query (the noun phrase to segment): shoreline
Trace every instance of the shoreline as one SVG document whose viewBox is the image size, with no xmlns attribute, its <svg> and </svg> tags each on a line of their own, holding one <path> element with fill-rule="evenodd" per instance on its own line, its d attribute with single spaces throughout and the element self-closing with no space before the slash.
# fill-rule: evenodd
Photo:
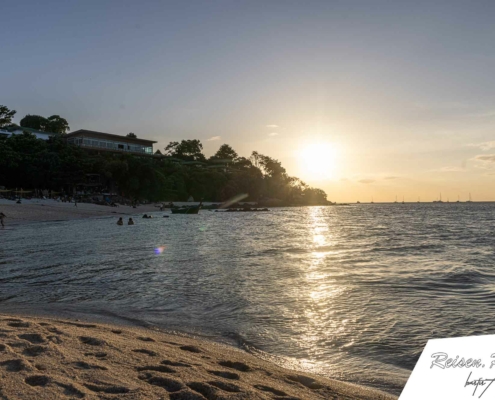
<svg viewBox="0 0 495 400">
<path fill-rule="evenodd" d="M 4 221 L 5 227 L 27 224 L 35 222 L 50 222 L 67 221 L 103 217 L 135 216 L 136 214 L 140 214 L 159 211 L 159 208 L 153 204 L 145 205 L 141 205 L 136 208 L 129 206 L 112 207 L 87 203 L 77 203 L 77 207 L 72 203 L 64 203 L 49 199 L 47 200 L 22 200 L 21 205 L 9 200 L 0 199 L 0 211 L 6 215 Z"/>
<path fill-rule="evenodd" d="M 323 399 L 336 398 L 343 399 L 392 400 L 396 397 L 380 391 L 311 374 L 285 369 L 232 346 L 201 339 L 163 332 L 157 329 L 123 324 L 92 322 L 88 320 L 28 315 L 1 311 L 0 316 L 0 372 L 4 377 L 0 394 L 9 398 L 37 398 L 42 399 L 65 398 L 99 398 L 103 394 L 105 398 L 198 400 L 209 399 Z"/>
</svg>

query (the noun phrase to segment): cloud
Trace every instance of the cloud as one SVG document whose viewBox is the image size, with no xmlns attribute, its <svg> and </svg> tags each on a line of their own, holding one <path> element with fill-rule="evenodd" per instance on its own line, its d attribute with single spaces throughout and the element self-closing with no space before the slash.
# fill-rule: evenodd
<svg viewBox="0 0 495 400">
<path fill-rule="evenodd" d="M 276 132 L 272 132 L 268 134 L 268 136 L 273 137 L 278 135 L 278 133 Z"/>
<path fill-rule="evenodd" d="M 221 136 L 214 136 L 212 137 L 206 140 L 209 141 L 216 141 L 221 139 Z"/>
<path fill-rule="evenodd" d="M 489 151 L 487 150 L 495 149 L 495 141 L 491 141 L 487 142 L 484 142 L 476 144 L 469 144 L 469 146 L 473 147 L 477 147 L 484 151 Z"/>
<path fill-rule="evenodd" d="M 265 128 L 278 128 L 279 126 L 275 124 L 270 124 L 265 126 L 267 127 Z"/>
<path fill-rule="evenodd" d="M 400 177 L 394 176 L 387 176 L 383 179 L 390 180 L 398 179 Z"/>
<path fill-rule="evenodd" d="M 479 161 L 486 163 L 495 163 L 495 154 L 488 154 L 484 155 L 478 155 L 474 157 L 474 160 Z"/>
<path fill-rule="evenodd" d="M 460 167 L 448 166 L 440 168 L 441 173 L 442 172 L 459 172 L 464 171 L 464 169 Z"/>
<path fill-rule="evenodd" d="M 371 179 L 362 179 L 358 181 L 359 183 L 368 184 L 375 182 L 375 180 Z"/>
</svg>

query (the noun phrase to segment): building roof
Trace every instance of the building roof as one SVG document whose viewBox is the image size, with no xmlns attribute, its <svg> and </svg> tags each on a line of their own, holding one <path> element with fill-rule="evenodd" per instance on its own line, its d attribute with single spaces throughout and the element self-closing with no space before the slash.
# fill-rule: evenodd
<svg viewBox="0 0 495 400">
<path fill-rule="evenodd" d="M 11 126 L 4 128 L 10 132 L 20 130 L 35 134 L 54 135 L 58 135 L 57 133 L 51 132 L 41 131 L 36 129 L 25 127 L 20 126 L 16 125 L 11 125 Z"/>
<path fill-rule="evenodd" d="M 147 139 L 134 138 L 113 134 L 107 133 L 88 130 L 81 129 L 70 133 L 64 136 L 68 138 L 73 137 L 90 137 L 99 139 L 116 140 L 127 143 L 139 144 L 147 146 L 152 146 L 152 144 L 157 143 L 156 141 L 146 140 Z"/>
</svg>

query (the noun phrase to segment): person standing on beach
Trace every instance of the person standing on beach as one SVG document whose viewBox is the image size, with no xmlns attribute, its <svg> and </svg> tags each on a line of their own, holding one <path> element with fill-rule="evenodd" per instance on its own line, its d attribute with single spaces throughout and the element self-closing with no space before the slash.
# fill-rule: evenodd
<svg viewBox="0 0 495 400">
<path fill-rule="evenodd" d="M 4 224 L 4 218 L 7 216 L 2 212 L 0 212 L 0 222 L 2 227 L 6 226 Z"/>
</svg>

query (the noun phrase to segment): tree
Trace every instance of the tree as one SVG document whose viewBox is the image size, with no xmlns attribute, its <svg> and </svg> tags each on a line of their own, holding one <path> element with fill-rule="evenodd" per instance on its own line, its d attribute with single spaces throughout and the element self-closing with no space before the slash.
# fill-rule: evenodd
<svg viewBox="0 0 495 400">
<path fill-rule="evenodd" d="M 180 142 L 170 142 L 165 149 L 166 155 L 172 156 L 188 161 L 206 161 L 205 157 L 202 153 L 203 146 L 199 140 L 195 139 L 196 140 L 183 140 L 179 143 Z"/>
<path fill-rule="evenodd" d="M 234 161 L 238 158 L 238 154 L 236 152 L 231 146 L 227 144 L 223 144 L 219 149 L 210 159 L 226 159 Z"/>
<path fill-rule="evenodd" d="M 13 116 L 16 114 L 16 110 L 11 110 L 7 107 L 2 105 L 0 105 L 0 128 L 10 125 L 12 121 Z"/>
<path fill-rule="evenodd" d="M 137 138 L 137 135 L 135 133 L 131 132 L 127 134 L 126 137 L 133 138 Z"/>
<path fill-rule="evenodd" d="M 29 114 L 22 118 L 20 122 L 20 126 L 23 127 L 34 129 L 42 131 L 46 131 L 46 129 L 48 125 L 48 120 L 45 118 L 41 116 L 37 115 L 31 115 Z"/>
<path fill-rule="evenodd" d="M 40 131 L 56 133 L 62 134 L 66 134 L 70 129 L 67 120 L 63 118 L 58 115 L 53 115 L 48 118 L 43 117 L 38 115 L 31 115 L 27 114 L 20 122 L 20 126 L 38 130 Z"/>
<path fill-rule="evenodd" d="M 66 134 L 70 129 L 67 120 L 63 118 L 58 115 L 51 115 L 47 120 L 48 122 L 47 131 L 50 132 L 62 134 Z"/>
</svg>

